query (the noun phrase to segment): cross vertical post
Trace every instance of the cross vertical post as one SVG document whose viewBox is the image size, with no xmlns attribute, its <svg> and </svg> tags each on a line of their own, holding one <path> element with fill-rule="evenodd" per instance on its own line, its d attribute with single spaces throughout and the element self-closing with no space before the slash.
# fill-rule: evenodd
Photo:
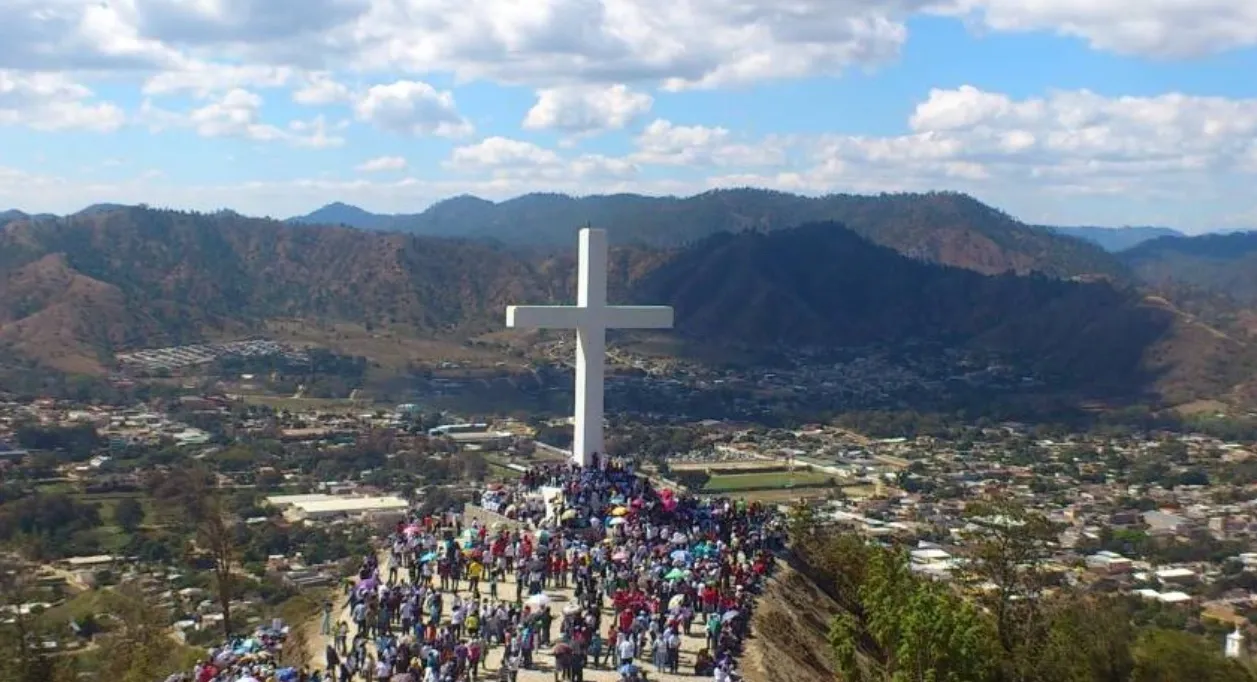
<svg viewBox="0 0 1257 682">
<path fill-rule="evenodd" d="M 606 230 L 582 228 L 579 235 L 578 289 L 576 306 L 507 306 L 506 325 L 511 328 L 530 328 L 575 329 L 577 338 L 573 461 L 582 466 L 589 466 L 595 453 L 603 453 L 604 443 L 603 429 L 606 332 L 607 328 L 663 329 L 673 327 L 673 309 L 665 306 L 607 306 L 608 248 Z"/>
<path fill-rule="evenodd" d="M 573 455 L 582 467 L 589 466 L 593 453 L 604 453 L 603 421 L 604 405 L 606 310 L 606 279 L 608 254 L 605 230 L 582 229 L 579 236 L 578 287 L 578 306 L 589 312 L 589 316 L 577 326 L 575 409 Z"/>
</svg>

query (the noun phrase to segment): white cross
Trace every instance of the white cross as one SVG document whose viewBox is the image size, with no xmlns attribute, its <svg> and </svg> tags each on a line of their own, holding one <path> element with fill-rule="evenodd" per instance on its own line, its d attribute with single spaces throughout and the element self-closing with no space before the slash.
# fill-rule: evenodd
<svg viewBox="0 0 1257 682">
<path fill-rule="evenodd" d="M 663 329 L 673 327 L 673 308 L 665 306 L 609 306 L 606 301 L 608 252 L 606 230 L 582 228 L 579 235 L 578 301 L 576 306 L 507 306 L 506 325 L 511 328 L 558 329 L 575 329 L 577 333 L 577 352 L 574 442 L 572 451 L 574 460 L 582 466 L 589 466 L 594 454 L 603 452 L 604 442 L 603 433 L 605 353 L 605 332 L 610 328 Z"/>
</svg>

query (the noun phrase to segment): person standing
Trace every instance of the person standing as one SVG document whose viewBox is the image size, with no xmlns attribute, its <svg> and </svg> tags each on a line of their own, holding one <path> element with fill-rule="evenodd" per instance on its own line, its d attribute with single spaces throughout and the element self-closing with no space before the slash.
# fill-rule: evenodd
<svg viewBox="0 0 1257 682">
<path fill-rule="evenodd" d="M 323 636 L 328 636 L 332 634 L 332 627 L 331 623 L 332 611 L 332 604 L 330 600 L 324 600 L 322 607 L 322 617 L 320 633 Z"/>
</svg>

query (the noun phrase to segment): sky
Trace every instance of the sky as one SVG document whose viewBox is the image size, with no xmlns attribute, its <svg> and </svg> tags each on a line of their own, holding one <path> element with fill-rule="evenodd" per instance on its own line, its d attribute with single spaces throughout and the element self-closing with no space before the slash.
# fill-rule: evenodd
<svg viewBox="0 0 1257 682">
<path fill-rule="evenodd" d="M 378 212 L 416 212 L 443 198 L 467 193 L 498 200 L 529 192 L 691 194 L 722 187 L 757 186 L 809 195 L 944 190 L 965 191 L 1030 223 L 1101 225 L 1166 225 L 1193 232 L 1257 225 L 1257 0 L 213 0 L 0 0 L 0 207 L 62 214 L 104 201 L 287 217 L 339 200 Z"/>
</svg>

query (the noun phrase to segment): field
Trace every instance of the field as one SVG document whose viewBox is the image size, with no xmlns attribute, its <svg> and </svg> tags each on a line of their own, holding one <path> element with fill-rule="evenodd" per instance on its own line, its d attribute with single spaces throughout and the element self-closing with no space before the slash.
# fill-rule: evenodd
<svg viewBox="0 0 1257 682">
<path fill-rule="evenodd" d="M 393 371 L 406 367 L 410 362 L 447 361 L 490 365 L 505 358 L 489 349 L 473 347 L 457 341 L 426 339 L 413 330 L 402 326 L 383 327 L 369 330 L 360 325 L 347 323 L 333 323 L 317 324 L 302 320 L 274 320 L 266 322 L 266 336 L 278 342 L 301 346 L 317 346 L 348 355 L 364 356 L 379 364 L 384 371 Z"/>
<path fill-rule="evenodd" d="M 752 460 L 710 461 L 668 462 L 670 467 L 673 471 L 700 471 L 708 469 L 729 470 L 733 469 L 753 471 L 771 466 L 782 466 L 784 465 L 769 460 L 753 459 Z"/>
<path fill-rule="evenodd" d="M 372 405 L 361 401 L 353 401 L 346 399 L 300 398 L 263 394 L 242 394 L 241 397 L 245 403 L 266 406 L 278 411 L 286 410 L 290 412 L 299 412 L 311 410 L 333 413 L 343 413 L 360 412 L 365 409 L 372 409 Z"/>
<path fill-rule="evenodd" d="M 800 470 L 795 472 L 782 472 L 735 474 L 723 474 L 712 476 L 702 491 L 706 493 L 721 493 L 762 488 L 777 488 L 784 489 L 801 487 L 826 486 L 833 477 L 828 474 Z"/>
</svg>

